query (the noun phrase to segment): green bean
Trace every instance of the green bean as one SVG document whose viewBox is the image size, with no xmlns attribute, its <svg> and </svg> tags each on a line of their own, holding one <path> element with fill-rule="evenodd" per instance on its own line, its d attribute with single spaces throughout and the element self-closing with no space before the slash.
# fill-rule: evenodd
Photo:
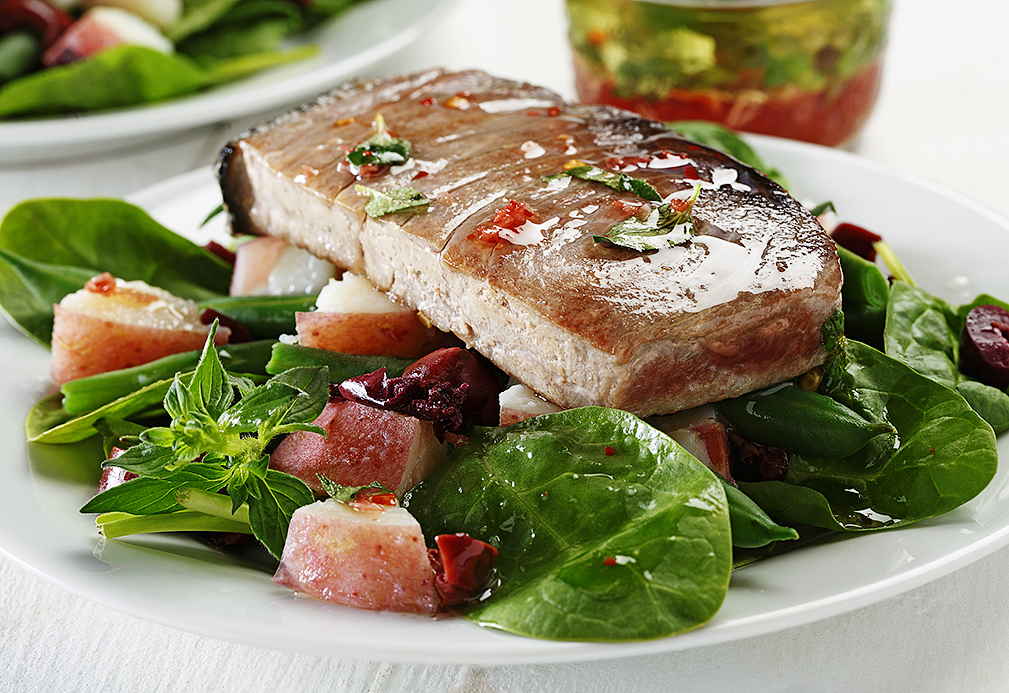
<svg viewBox="0 0 1009 693">
<path fill-rule="evenodd" d="M 295 312 L 314 311 L 317 295 L 287 295 L 285 296 L 229 296 L 210 299 L 197 303 L 201 309 L 212 309 L 242 324 L 256 340 L 275 339 L 284 334 L 296 334 Z"/>
<path fill-rule="evenodd" d="M 714 408 L 728 421 L 735 432 L 745 438 L 789 452 L 814 457 L 844 458 L 861 449 L 876 435 L 894 432 L 893 426 L 869 422 L 847 407 L 831 398 L 789 383 L 785 383 L 740 397 L 716 403 Z"/>
<path fill-rule="evenodd" d="M 91 411 L 156 382 L 173 378 L 176 373 L 194 370 L 200 358 L 201 350 L 171 355 L 146 364 L 72 380 L 62 385 L 63 407 L 68 414 L 78 414 Z M 227 345 L 220 348 L 219 352 L 223 365 L 232 373 L 266 374 L 265 367 L 271 355 L 272 339 L 241 344 Z"/>
<path fill-rule="evenodd" d="M 720 476 L 728 504 L 733 547 L 758 548 L 777 541 L 797 539 L 799 535 L 794 529 L 777 524 L 751 499 L 742 491 Z"/>
<path fill-rule="evenodd" d="M 328 350 L 281 343 L 277 343 L 274 348 L 272 357 L 266 367 L 267 373 L 276 374 L 293 367 L 326 365 L 329 369 L 329 378 L 331 383 L 339 383 L 349 378 L 373 372 L 385 366 L 388 377 L 398 377 L 415 359 L 379 356 L 366 356 L 342 353 Z"/>
<path fill-rule="evenodd" d="M 41 49 L 41 42 L 33 33 L 25 31 L 12 31 L 0 37 L 0 85 L 10 80 L 28 73 L 37 65 Z"/>
</svg>

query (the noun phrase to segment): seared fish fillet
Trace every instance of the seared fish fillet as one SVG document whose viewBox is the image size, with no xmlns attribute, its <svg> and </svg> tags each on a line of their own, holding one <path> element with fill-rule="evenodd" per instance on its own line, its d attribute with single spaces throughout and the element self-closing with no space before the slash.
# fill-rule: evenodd
<svg viewBox="0 0 1009 693">
<path fill-rule="evenodd" d="M 234 232 L 277 236 L 367 278 L 399 301 L 424 313 L 441 330 L 452 332 L 537 393 L 563 407 L 599 405 L 625 409 L 641 416 L 664 414 L 738 395 L 803 373 L 824 361 L 820 327 L 839 305 L 841 274 L 833 243 L 812 216 L 775 183 L 732 158 L 679 137 L 659 124 L 613 108 L 569 104 L 548 90 L 475 72 L 432 71 L 349 84 L 228 144 L 220 156 L 219 178 Z M 642 198 L 597 182 L 567 177 L 547 180 L 574 159 L 651 183 L 661 196 L 686 196 L 701 185 L 692 213 L 696 235 L 683 245 L 644 253 L 592 240 L 641 209 Z M 405 165 L 362 171 L 348 162 L 346 153 L 373 135 L 379 114 L 390 132 L 412 143 L 412 159 Z M 426 211 L 370 218 L 363 210 L 370 197 L 354 184 L 382 191 L 411 186 L 431 199 Z M 533 215 L 519 231 L 495 234 L 508 203 Z"/>
</svg>

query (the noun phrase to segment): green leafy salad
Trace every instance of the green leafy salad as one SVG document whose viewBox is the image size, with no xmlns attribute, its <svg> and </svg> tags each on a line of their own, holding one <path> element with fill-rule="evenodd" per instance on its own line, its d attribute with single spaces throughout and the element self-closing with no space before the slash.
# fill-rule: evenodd
<svg viewBox="0 0 1009 693">
<path fill-rule="evenodd" d="M 168 15 L 140 18 L 119 7 L 103 7 L 66 11 L 43 0 L 5 0 L 0 15 L 0 120 L 79 113 L 155 103 L 216 87 L 282 64 L 306 59 L 318 53 L 318 47 L 309 43 L 291 44 L 288 39 L 300 36 L 364 0 L 257 0 L 253 3 L 233 0 L 165 0 L 161 3 L 134 3 L 139 9 L 168 5 Z M 105 37 L 97 49 L 91 37 L 98 35 Z"/>
<path fill-rule="evenodd" d="M 624 411 L 588 407 L 535 416 L 507 426 L 469 426 L 437 470 L 397 499 L 421 525 L 426 537 L 463 532 L 495 547 L 498 559 L 478 598 L 451 609 L 480 625 L 538 638 L 609 642 L 661 638 L 698 628 L 714 617 L 727 595 L 732 570 L 827 535 L 890 530 L 949 512 L 984 491 L 997 469 L 996 433 L 1009 428 L 1007 387 L 964 372 L 960 335 L 975 305 L 1006 305 L 986 295 L 966 306 L 950 306 L 916 285 L 880 242 L 891 275 L 842 247 L 843 307 L 821 330 L 829 360 L 812 374 L 714 406 L 734 448 L 731 474 L 716 474 L 674 440 L 659 420 L 642 420 Z M 0 305 L 9 321 L 30 338 L 48 346 L 53 327 L 53 305 L 101 272 L 158 285 L 246 326 L 252 341 L 213 347 L 213 332 L 203 348 L 132 368 L 72 380 L 34 406 L 25 425 L 29 441 L 79 450 L 80 464 L 98 476 L 103 463 L 137 477 L 96 494 L 80 511 L 96 514 L 99 530 L 108 539 L 144 532 L 242 533 L 253 536 L 275 562 L 282 557 L 292 515 L 320 497 L 304 481 L 269 467 L 276 442 L 291 432 L 322 434 L 315 422 L 335 387 L 355 378 L 394 379 L 410 369 L 412 359 L 350 355 L 299 346 L 280 336 L 295 333 L 294 311 L 309 310 L 315 297 L 228 297 L 231 265 L 164 228 L 134 206 L 114 200 L 39 199 L 17 205 L 0 224 Z M 697 139 L 731 144 L 735 154 L 766 170 L 744 143 L 711 126 L 684 123 L 673 125 Z M 635 182 L 587 169 L 565 173 L 633 190 Z M 644 233 L 649 236 L 689 222 L 689 203 L 674 221 Z M 107 456 L 96 460 L 85 442 L 98 436 Z"/>
</svg>

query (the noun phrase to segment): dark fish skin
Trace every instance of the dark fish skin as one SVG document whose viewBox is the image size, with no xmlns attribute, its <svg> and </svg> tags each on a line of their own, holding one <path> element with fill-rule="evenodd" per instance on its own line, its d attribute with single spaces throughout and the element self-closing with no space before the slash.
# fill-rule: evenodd
<svg viewBox="0 0 1009 693">
<path fill-rule="evenodd" d="M 275 235 L 368 278 L 396 299 L 424 313 L 437 327 L 455 334 L 533 390 L 563 407 L 598 405 L 627 409 L 638 415 L 665 414 L 736 395 L 799 375 L 824 362 L 820 327 L 839 305 L 840 270 L 833 244 L 810 213 L 767 177 L 730 157 L 677 136 L 662 125 L 614 108 L 569 104 L 548 90 L 473 72 L 430 71 L 349 84 L 226 145 L 217 171 L 234 233 Z M 623 172 L 650 183 L 664 198 L 702 186 L 693 209 L 696 237 L 680 247 L 643 253 L 592 240 L 642 207 L 642 198 L 598 183 L 568 178 L 548 183 L 571 159 Z M 346 153 L 374 132 L 373 120 L 380 113 L 392 133 L 413 143 L 413 164 L 363 175 L 346 161 Z M 367 219 L 356 184 L 383 190 L 412 186 L 432 199 L 426 212 Z M 535 215 L 517 239 L 491 241 L 482 235 L 509 201 L 520 203 Z"/>
</svg>

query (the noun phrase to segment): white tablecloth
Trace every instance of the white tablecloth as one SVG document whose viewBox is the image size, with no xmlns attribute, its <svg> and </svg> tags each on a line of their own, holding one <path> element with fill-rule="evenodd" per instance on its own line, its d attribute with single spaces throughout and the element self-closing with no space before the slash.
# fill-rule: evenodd
<svg viewBox="0 0 1009 693">
<path fill-rule="evenodd" d="M 302 655 L 241 645 L 163 627 L 95 605 L 45 581 L 13 562 L 0 558 L 0 691 L 440 691 L 489 693 L 499 691 L 717 691 L 811 693 L 833 691 L 998 692 L 1009 690 L 1009 549 L 1001 549 L 950 575 L 868 607 L 789 630 L 702 649 L 621 660 L 571 664 L 490 667 L 405 665 Z M 1007 182 L 1009 91 L 1009 6 L 1001 0 L 896 0 L 886 72 L 880 103 L 855 150 L 863 157 L 945 184 L 1009 217 Z M 369 74 L 405 71 L 435 65 L 457 68 L 478 67 L 504 76 L 538 82 L 573 97 L 561 0 L 460 0 L 422 40 L 370 69 Z M 44 196 L 118 196 L 212 162 L 222 142 L 268 113 L 238 122 L 215 124 L 127 149 L 49 163 L 0 165 L 0 212 L 25 198 Z"/>
</svg>

